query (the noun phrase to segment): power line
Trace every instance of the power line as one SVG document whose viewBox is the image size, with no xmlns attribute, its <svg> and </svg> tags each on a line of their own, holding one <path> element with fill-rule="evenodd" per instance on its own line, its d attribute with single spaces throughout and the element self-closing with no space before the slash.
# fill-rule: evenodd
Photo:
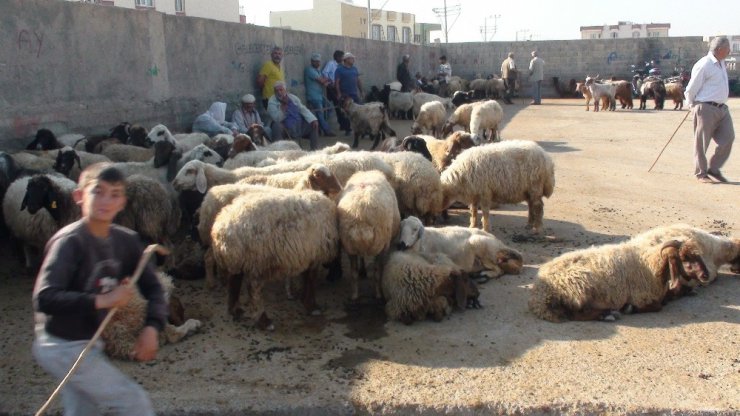
<svg viewBox="0 0 740 416">
<path fill-rule="evenodd" d="M 447 5 L 447 1 L 445 0 L 443 8 L 433 8 L 432 10 L 437 16 L 439 18 L 444 17 L 444 23 L 445 43 L 448 43 L 448 38 L 449 28 L 447 23 L 448 15 L 454 15 L 456 18 L 453 24 L 453 26 L 460 14 L 461 9 L 461 5 L 459 3 L 455 5 L 448 7 Z"/>
</svg>

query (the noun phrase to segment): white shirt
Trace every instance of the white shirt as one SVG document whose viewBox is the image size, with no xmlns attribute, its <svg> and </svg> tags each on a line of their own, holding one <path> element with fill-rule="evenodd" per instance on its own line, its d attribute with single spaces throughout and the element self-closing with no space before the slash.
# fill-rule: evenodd
<svg viewBox="0 0 740 416">
<path fill-rule="evenodd" d="M 338 65 L 336 61 L 332 60 L 331 60 L 326 63 L 322 72 L 323 76 L 330 79 L 332 83 L 335 81 L 335 72 Z"/>
<path fill-rule="evenodd" d="M 726 69 L 725 62 L 717 60 L 711 50 L 706 56 L 702 58 L 692 67 L 691 78 L 685 90 L 685 95 L 688 105 L 691 106 L 699 102 L 706 102 L 727 103 L 729 92 L 728 76 Z"/>
</svg>

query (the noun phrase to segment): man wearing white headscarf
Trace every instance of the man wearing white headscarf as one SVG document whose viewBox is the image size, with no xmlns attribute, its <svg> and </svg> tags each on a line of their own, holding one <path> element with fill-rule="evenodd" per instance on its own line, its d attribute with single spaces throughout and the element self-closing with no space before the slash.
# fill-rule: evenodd
<svg viewBox="0 0 740 416">
<path fill-rule="evenodd" d="M 211 136 L 221 133 L 228 134 L 235 134 L 238 132 L 238 128 L 236 124 L 226 121 L 225 118 L 227 104 L 222 102 L 214 102 L 206 112 L 200 115 L 194 120 L 192 128 L 193 132 L 201 132 Z"/>
</svg>

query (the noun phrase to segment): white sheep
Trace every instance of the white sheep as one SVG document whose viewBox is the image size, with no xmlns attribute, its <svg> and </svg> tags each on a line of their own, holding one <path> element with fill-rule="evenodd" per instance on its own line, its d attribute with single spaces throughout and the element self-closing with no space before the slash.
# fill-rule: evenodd
<svg viewBox="0 0 740 416">
<path fill-rule="evenodd" d="M 439 138 L 442 133 L 442 129 L 447 117 L 446 109 L 442 103 L 436 101 L 432 101 L 423 104 L 415 121 L 412 126 L 412 134 L 422 134 L 425 130 L 430 131 L 435 138 Z"/>
<path fill-rule="evenodd" d="M 540 318 L 555 322 L 569 320 L 614 320 L 619 316 L 618 311 L 623 310 L 631 312 L 652 312 L 660 310 L 670 292 L 680 290 L 682 283 L 695 279 L 705 284 L 708 278 L 698 247 L 692 239 L 683 242 L 671 241 L 659 246 L 643 247 L 630 241 L 618 244 L 611 244 L 574 251 L 560 256 L 541 266 L 530 296 L 529 309 Z"/>
<path fill-rule="evenodd" d="M 241 152 L 226 161 L 223 165 L 224 168 L 232 170 L 237 168 L 250 166 L 254 167 L 261 166 L 265 166 L 264 161 L 271 158 L 274 162 L 272 164 L 296 160 L 308 155 L 321 154 L 326 155 L 331 154 L 335 154 L 347 151 L 351 148 L 345 143 L 338 142 L 333 145 L 313 151 L 300 150 L 261 150 Z"/>
<path fill-rule="evenodd" d="M 35 258 L 35 252 L 40 252 L 45 246 L 48 240 L 62 227 L 80 218 L 80 211 L 79 207 L 72 198 L 72 193 L 76 187 L 76 183 L 67 178 L 57 174 L 39 174 L 32 177 L 27 176 L 19 178 L 10 184 L 3 199 L 3 213 L 6 224 L 11 233 L 23 244 L 26 267 L 30 268 Z"/>
<path fill-rule="evenodd" d="M 124 306 L 120 308 L 103 331 L 101 337 L 105 342 L 105 351 L 109 356 L 120 359 L 131 359 L 138 335 L 145 326 L 147 302 L 137 290 L 135 296 Z M 159 336 L 159 345 L 176 343 L 200 328 L 202 324 L 199 320 L 189 319 L 177 325 L 167 323 Z M 161 272 L 157 272 L 157 277 L 165 293 L 165 297 L 171 305 L 170 310 L 172 310 L 172 303 L 179 304 L 178 300 L 172 294 L 174 287 L 172 277 Z"/>
<path fill-rule="evenodd" d="M 211 232 L 212 249 L 215 262 L 229 277 L 228 311 L 237 320 L 245 311 L 238 305 L 242 281 L 246 280 L 249 289 L 250 305 L 255 312 L 257 328 L 270 330 L 274 327 L 265 310 L 261 293 L 264 284 L 271 281 L 279 281 L 305 272 L 303 304 L 311 314 L 319 313 L 313 291 L 317 273 L 321 266 L 337 256 L 338 240 L 336 204 L 318 191 L 296 191 L 271 188 L 272 192 L 255 195 L 249 194 L 236 199 L 220 211 L 215 220 Z"/>
<path fill-rule="evenodd" d="M 470 103 L 462 104 L 456 108 L 448 118 L 442 129 L 442 134 L 446 136 L 452 132 L 455 125 L 463 126 L 464 131 L 470 133 L 470 121 L 473 107 L 482 102 L 477 102 L 475 103 Z"/>
<path fill-rule="evenodd" d="M 505 84 L 503 79 L 494 77 L 486 80 L 486 98 L 496 98 L 503 97 L 505 90 Z"/>
<path fill-rule="evenodd" d="M 615 93 L 616 91 L 616 85 L 610 84 L 603 84 L 597 83 L 595 78 L 587 76 L 584 84 L 589 90 L 594 100 L 594 112 L 599 112 L 599 103 L 604 96 L 607 99 L 609 104 L 609 110 L 614 111 L 616 107 Z"/>
<path fill-rule="evenodd" d="M 37 172 L 50 172 L 54 171 L 55 158 L 49 157 L 50 156 L 33 154 L 27 151 L 24 151 L 12 154 L 11 155 L 17 168 Z M 56 156 L 57 151 L 54 150 L 45 152 L 52 152 Z"/>
<path fill-rule="evenodd" d="M 655 228 L 631 238 L 633 242 L 642 246 L 657 246 L 672 240 L 685 241 L 691 239 L 698 245 L 708 271 L 708 277 L 711 282 L 717 278 L 719 268 L 725 264 L 730 264 L 733 273 L 740 273 L 740 239 L 711 234 L 701 229 L 685 224 L 674 224 Z"/>
<path fill-rule="evenodd" d="M 470 204 L 470 227 L 475 228 L 477 224 L 479 205 L 482 212 L 482 229 L 490 232 L 489 209 L 496 204 L 527 202 L 529 212 L 527 226 L 531 231 L 537 233 L 541 232 L 544 206 L 541 198 L 551 196 L 555 186 L 554 165 L 552 158 L 535 142 L 514 140 L 474 147 L 463 151 L 442 173 L 441 177 L 446 207 L 454 201 Z"/>
<path fill-rule="evenodd" d="M 411 216 L 401 222 L 398 240 L 398 249 L 427 254 L 441 253 L 448 257 L 460 270 L 469 273 L 480 273 L 485 279 L 497 278 L 505 274 L 519 274 L 523 266 L 522 256 L 519 252 L 506 246 L 502 241 L 486 231 L 456 226 L 450 226 L 438 228 L 425 227 L 419 218 Z"/>
<path fill-rule="evenodd" d="M 486 139 L 492 142 L 496 142 L 500 141 L 499 128 L 503 120 L 503 110 L 496 100 L 489 100 L 484 102 L 479 103 L 472 108 L 470 118 L 470 132 L 473 136 L 474 142 L 479 143 Z M 486 132 L 491 132 L 487 137 Z"/>
<path fill-rule="evenodd" d="M 349 256 L 352 276 L 351 300 L 355 302 L 358 298 L 358 260 L 364 262 L 364 257 L 372 256 L 376 258 L 376 296 L 380 297 L 380 283 L 382 279 L 382 259 L 379 257 L 389 249 L 391 241 L 398 232 L 400 217 L 396 195 L 383 173 L 376 171 L 356 172 L 350 177 L 338 198 L 337 209 L 339 233 L 343 251 Z"/>
<path fill-rule="evenodd" d="M 452 108 L 452 103 L 450 98 L 444 98 L 438 95 L 421 92 L 414 92 L 413 95 L 413 115 L 415 120 L 421 110 L 422 105 L 428 102 L 436 101 L 441 103 L 447 108 Z"/>
<path fill-rule="evenodd" d="M 113 162 L 144 162 L 154 158 L 154 148 L 147 148 L 125 144 L 111 144 L 103 149 L 101 153 Z"/>
<path fill-rule="evenodd" d="M 413 215 L 424 218 L 427 223 L 431 223 L 436 215 L 442 211 L 443 197 L 440 176 L 433 164 L 420 154 L 413 152 L 382 153 L 381 158 L 393 168 L 396 186 L 396 196 L 400 213 L 402 217 Z"/>
<path fill-rule="evenodd" d="M 168 141 L 176 145 L 178 149 L 184 153 L 193 148 L 199 144 L 203 144 L 210 138 L 207 134 L 199 132 L 173 135 L 166 126 L 159 124 L 151 129 L 147 135 L 146 144 L 152 145 L 160 141 Z"/>
<path fill-rule="evenodd" d="M 365 135 L 369 135 L 374 141 L 372 149 L 375 149 L 380 141 L 382 135 L 395 136 L 396 134 L 390 127 L 384 105 L 378 102 L 372 102 L 362 105 L 356 103 L 348 96 L 342 104 L 342 108 L 349 117 L 351 129 L 353 130 L 354 138 L 352 148 L 357 148 L 359 144 L 359 138 Z"/>
<path fill-rule="evenodd" d="M 452 311 L 454 305 L 461 309 L 465 308 L 470 300 L 477 302 L 478 292 L 474 283 L 452 262 L 442 254 L 428 255 L 411 252 L 395 252 L 390 255 L 384 268 L 382 285 L 384 297 L 386 301 L 385 311 L 388 318 L 409 325 L 418 320 L 422 320 L 429 316 L 436 321 L 440 321 Z"/>
<path fill-rule="evenodd" d="M 391 91 L 389 95 L 389 99 L 388 110 L 391 117 L 394 118 L 399 113 L 403 114 L 403 118 L 406 118 L 408 112 L 412 110 L 413 106 L 413 98 L 412 93 L 408 92 Z"/>
</svg>

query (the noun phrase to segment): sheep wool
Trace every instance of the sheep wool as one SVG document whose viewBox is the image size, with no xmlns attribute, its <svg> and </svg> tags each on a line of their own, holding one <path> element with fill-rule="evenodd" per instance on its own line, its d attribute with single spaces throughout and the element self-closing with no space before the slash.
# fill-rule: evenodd
<svg viewBox="0 0 740 416">
<path fill-rule="evenodd" d="M 411 152 L 398 152 L 394 153 L 383 153 L 379 155 L 382 159 L 392 167 L 397 185 L 396 196 L 400 213 L 403 218 L 412 215 L 425 219 L 429 223 L 442 211 L 443 195 L 440 176 L 432 163 L 419 153 Z"/>
</svg>

